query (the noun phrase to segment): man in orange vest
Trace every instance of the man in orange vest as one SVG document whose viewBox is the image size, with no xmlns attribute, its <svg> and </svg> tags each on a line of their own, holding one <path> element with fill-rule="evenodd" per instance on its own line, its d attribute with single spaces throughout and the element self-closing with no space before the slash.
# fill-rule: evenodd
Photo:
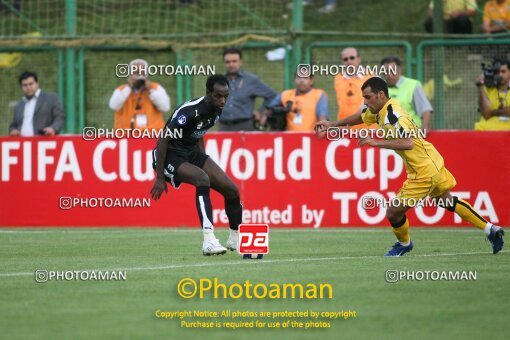
<svg viewBox="0 0 510 340">
<path fill-rule="evenodd" d="M 338 107 L 338 112 L 337 117 L 339 120 L 360 112 L 361 112 L 363 104 L 363 99 L 361 89 L 362 84 L 372 76 L 356 72 L 354 75 L 342 74 L 336 75 L 334 79 L 334 85 Z M 346 66 L 353 66 L 357 70 L 363 60 L 356 49 L 352 47 L 347 47 L 341 51 L 341 63 Z M 367 126 L 362 124 L 358 127 L 365 127 Z"/>
<path fill-rule="evenodd" d="M 129 65 L 130 74 L 128 78 L 128 83 L 120 86 L 115 90 L 109 102 L 109 107 L 115 111 L 114 120 L 114 129 L 153 129 L 155 130 L 164 128 L 163 112 L 168 112 L 170 109 L 170 99 L 164 88 L 160 85 L 147 79 L 147 69 L 149 66 L 148 62 L 142 59 L 134 59 Z"/>
<path fill-rule="evenodd" d="M 295 76 L 296 88 L 284 91 L 272 100 L 264 114 L 261 124 L 264 126 L 268 116 L 272 114 L 272 109 L 278 106 L 287 108 L 284 111 L 288 111 L 286 115 L 286 131 L 313 132 L 316 122 L 329 119 L 329 112 L 327 96 L 324 90 L 313 88 L 314 79 L 312 75 L 305 77 Z"/>
</svg>

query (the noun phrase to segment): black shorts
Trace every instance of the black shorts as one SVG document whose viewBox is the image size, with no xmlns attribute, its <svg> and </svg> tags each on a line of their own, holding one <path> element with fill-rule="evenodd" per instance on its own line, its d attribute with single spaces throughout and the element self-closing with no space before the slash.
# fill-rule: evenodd
<svg viewBox="0 0 510 340">
<path fill-rule="evenodd" d="M 180 166 L 185 162 L 192 164 L 202 169 L 206 161 L 209 156 L 196 149 L 189 151 L 174 149 L 167 151 L 164 167 L 165 180 L 170 183 L 174 188 L 178 189 L 182 183 L 179 179 L 177 175 L 177 171 Z M 156 149 L 154 149 L 152 154 L 153 156 L 153 169 L 156 170 Z"/>
</svg>

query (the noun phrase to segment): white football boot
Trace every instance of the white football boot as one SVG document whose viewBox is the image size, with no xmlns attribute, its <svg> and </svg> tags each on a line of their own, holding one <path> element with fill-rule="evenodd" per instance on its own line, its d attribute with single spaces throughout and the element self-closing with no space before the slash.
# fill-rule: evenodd
<svg viewBox="0 0 510 340">
<path fill-rule="evenodd" d="M 229 250 L 233 251 L 237 251 L 238 247 L 238 240 L 239 234 L 237 230 L 234 230 L 230 229 L 230 234 L 226 244 L 226 248 Z"/>
<path fill-rule="evenodd" d="M 218 239 L 214 238 L 210 238 L 205 240 L 204 240 L 202 249 L 203 253 L 203 255 L 207 256 L 214 255 L 221 255 L 226 253 L 227 249 L 220 244 Z"/>
</svg>

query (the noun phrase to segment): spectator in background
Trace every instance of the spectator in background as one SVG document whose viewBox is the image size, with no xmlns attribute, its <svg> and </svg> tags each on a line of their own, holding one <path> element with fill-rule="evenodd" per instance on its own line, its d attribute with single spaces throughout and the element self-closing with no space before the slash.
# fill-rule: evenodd
<svg viewBox="0 0 510 340">
<path fill-rule="evenodd" d="M 261 125 L 265 125 L 267 117 L 271 115 L 271 109 L 278 106 L 285 107 L 290 110 L 286 115 L 286 130 L 289 131 L 313 132 L 315 124 L 319 121 L 329 119 L 329 114 L 328 101 L 325 91 L 313 88 L 314 79 L 312 74 L 308 77 L 304 77 L 296 76 L 295 80 L 296 88 L 284 91 L 275 97 L 265 112 L 261 121 Z"/>
<path fill-rule="evenodd" d="M 475 130 L 510 130 L 510 62 L 505 60 L 501 62 L 500 61 L 499 72 L 496 72 L 494 79 L 495 83 L 493 87 L 488 87 L 485 83 L 484 75 L 483 74 L 479 76 L 476 82 L 478 89 L 478 95 L 480 111 L 482 116 L 479 122 L 475 123 Z"/>
<path fill-rule="evenodd" d="M 120 86 L 114 91 L 109 101 L 109 107 L 115 112 L 114 117 L 114 129 L 162 129 L 165 124 L 162 113 L 170 111 L 170 99 L 167 93 L 163 87 L 157 83 L 150 81 L 147 77 L 147 72 L 148 62 L 142 59 L 135 59 L 129 63 L 129 72 L 128 83 Z"/>
<path fill-rule="evenodd" d="M 496 33 L 507 32 L 510 28 L 510 1 L 506 0 L 493 0 L 487 2 L 484 7 L 484 12 L 482 28 L 485 33 Z"/>
<path fill-rule="evenodd" d="M 264 83 L 255 75 L 240 69 L 242 66 L 242 51 L 236 48 L 228 48 L 223 53 L 223 58 L 227 72 L 226 75 L 229 81 L 230 87 L 230 93 L 226 104 L 220 117 L 219 131 L 254 131 L 254 121 L 258 123 L 260 121 L 261 113 L 266 106 L 277 94 L 274 90 Z M 264 98 L 264 102 L 258 111 L 254 111 L 254 106 L 256 97 L 260 97 Z"/>
<path fill-rule="evenodd" d="M 14 116 L 9 128 L 9 132 L 11 136 L 31 136 L 40 135 L 53 136 L 59 133 L 64 126 L 65 118 L 65 114 L 59 97 L 56 93 L 43 92 L 39 87 L 37 74 L 33 72 L 23 72 L 19 78 L 19 82 L 24 93 L 24 97 L 14 108 Z"/>
<path fill-rule="evenodd" d="M 443 0 L 443 4 L 442 8 L 443 12 L 443 30 L 445 33 L 462 34 L 470 34 L 473 32 L 472 25 L 472 19 L 476 14 L 477 5 L 476 0 Z M 433 1 L 429 3 L 428 16 L 425 22 L 425 28 L 428 33 L 433 33 L 433 16 L 434 18 L 433 9 Z"/>
<path fill-rule="evenodd" d="M 358 73 L 355 75 L 337 74 L 334 79 L 334 85 L 338 109 L 337 119 L 340 120 L 348 116 L 361 112 L 363 105 L 363 98 L 361 88 L 362 84 L 372 76 L 364 74 Z M 362 59 L 357 50 L 351 46 L 341 51 L 341 58 L 342 64 L 346 66 L 353 65 L 357 69 L 361 63 Z M 363 124 L 359 126 L 365 126 Z"/>
<path fill-rule="evenodd" d="M 418 127 L 426 131 L 430 130 L 431 121 L 431 117 L 433 109 L 419 81 L 414 79 L 402 76 L 401 62 L 399 58 L 394 56 L 390 56 L 382 59 L 380 65 L 384 65 L 386 70 L 388 73 L 385 78 L 388 85 L 390 98 L 396 99 L 409 114 Z M 396 69 L 396 73 L 394 74 L 389 71 Z"/>
</svg>

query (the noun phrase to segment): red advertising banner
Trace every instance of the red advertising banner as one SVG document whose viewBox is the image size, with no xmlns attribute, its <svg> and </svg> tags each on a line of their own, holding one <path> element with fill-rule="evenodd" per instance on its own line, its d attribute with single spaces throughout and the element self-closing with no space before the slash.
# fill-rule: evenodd
<svg viewBox="0 0 510 340">
<path fill-rule="evenodd" d="M 185 183 L 178 191 L 172 188 L 157 202 L 148 198 L 154 177 L 151 154 L 156 141 L 144 139 L 109 139 L 85 140 L 77 136 L 63 136 L 54 138 L 0 138 L 0 226 L 185 226 L 198 227 L 199 221 L 195 209 L 195 189 Z M 309 133 L 209 133 L 206 137 L 206 151 L 227 173 L 239 187 L 244 209 L 243 222 L 268 224 L 272 227 L 315 227 L 387 226 L 384 207 L 369 209 L 363 205 L 364 197 L 392 199 L 406 178 L 403 162 L 394 151 L 369 147 L 358 148 L 356 140 L 342 139 L 337 141 L 319 140 Z M 506 149 L 510 142 L 510 132 L 441 131 L 430 133 L 429 139 L 444 157 L 446 166 L 458 181 L 452 193 L 469 201 L 480 214 L 495 223 L 506 226 L 510 225 L 510 211 L 507 200 L 510 189 L 510 153 Z M 417 207 L 407 214 L 413 226 L 465 226 L 460 218 L 442 208 L 430 207 Z M 227 225 L 223 199 L 218 193 L 212 193 L 213 217 L 215 225 Z"/>
</svg>

